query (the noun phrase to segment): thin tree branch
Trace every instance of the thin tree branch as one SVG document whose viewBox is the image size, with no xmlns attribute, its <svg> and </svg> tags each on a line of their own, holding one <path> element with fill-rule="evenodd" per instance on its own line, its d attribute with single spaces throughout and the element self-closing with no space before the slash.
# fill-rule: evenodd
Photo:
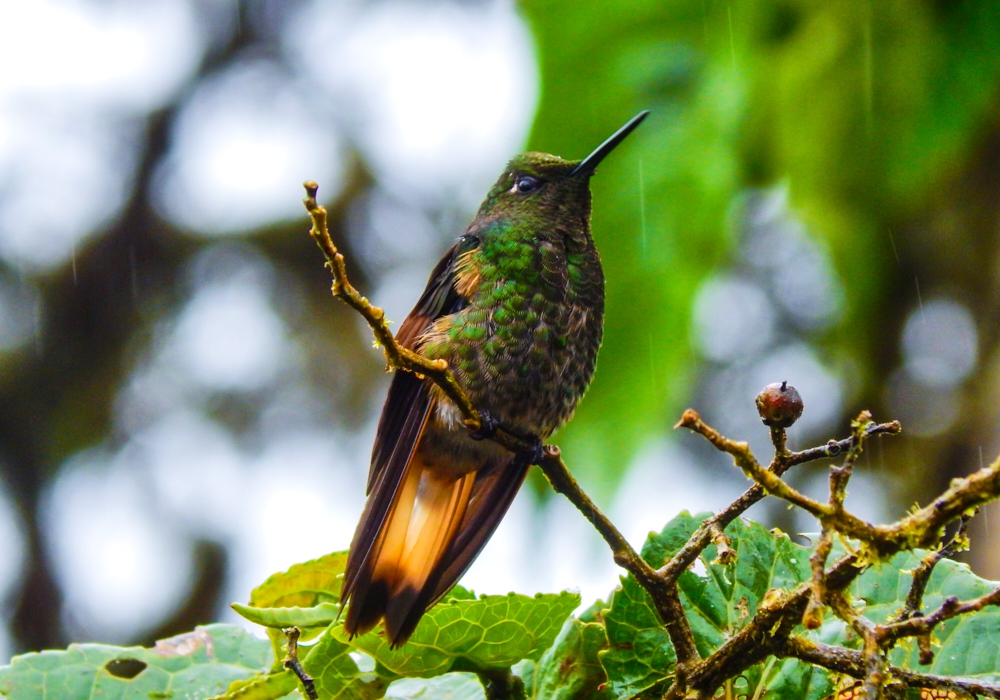
<svg viewBox="0 0 1000 700">
<path fill-rule="evenodd" d="M 675 555 L 656 572 L 669 584 L 675 584 L 680 575 L 690 567 L 705 548 L 713 542 L 715 529 L 723 530 L 734 520 L 767 495 L 764 489 L 756 483 L 732 503 L 713 517 L 706 520 Z M 776 443 L 776 455 L 769 468 L 779 477 L 793 466 L 825 458 L 832 458 L 850 449 L 856 439 L 852 436 L 839 441 L 831 440 L 825 445 L 797 452 L 779 451 Z M 867 425 L 865 429 L 865 437 L 899 434 L 901 428 L 897 420 L 888 423 Z M 674 428 L 686 427 L 684 416 Z M 781 429 L 772 429 L 772 440 L 775 430 Z M 695 418 L 698 413 L 691 411 Z"/>
<path fill-rule="evenodd" d="M 856 610 L 843 592 L 839 591 L 827 595 L 827 599 L 839 617 L 847 622 L 858 636 L 864 641 L 861 654 L 864 671 L 864 695 L 867 700 L 881 700 L 886 679 L 885 671 L 887 666 L 887 661 L 879 642 L 876 626 Z"/>
<path fill-rule="evenodd" d="M 962 516 L 957 532 L 950 542 L 938 549 L 929 552 L 912 572 L 912 583 L 904 607 L 895 621 L 902 621 L 920 615 L 923 597 L 927 585 L 935 567 L 940 561 L 968 548 L 968 526 L 974 514 L 969 513 Z"/>
<path fill-rule="evenodd" d="M 731 541 L 725 534 L 722 527 L 716 522 L 713 522 L 708 525 L 714 543 L 716 544 L 716 557 L 714 563 L 726 565 L 736 562 L 737 552 L 731 548 Z"/>
<path fill-rule="evenodd" d="M 306 695 L 309 700 L 319 700 L 314 681 L 307 673 L 304 669 L 298 657 L 298 640 L 300 636 L 300 630 L 296 627 L 291 627 L 283 630 L 287 639 L 286 656 L 282 665 L 287 669 L 293 672 L 298 679 Z"/>
<path fill-rule="evenodd" d="M 824 445 L 789 454 L 787 461 L 789 467 L 825 458 L 834 458 L 847 451 L 854 445 L 856 438 L 853 436 L 839 441 L 831 440 Z M 896 420 L 885 423 L 871 423 L 864 428 L 864 438 L 882 435 L 895 435 L 901 433 L 901 424 Z"/>
<path fill-rule="evenodd" d="M 796 658 L 807 663 L 862 680 L 866 674 L 862 652 L 816 642 L 801 636 L 793 635 L 783 642 L 776 652 L 779 656 Z M 885 671 L 888 677 L 887 684 L 900 683 L 907 687 L 932 689 L 1000 699 L 1000 685 L 975 681 L 914 672 L 890 665 Z"/>
<path fill-rule="evenodd" d="M 746 442 L 731 441 L 703 422 L 695 411 L 688 409 L 677 426 L 685 427 L 701 435 L 718 449 L 731 455 L 738 466 L 768 493 L 783 499 L 810 513 L 822 523 L 831 525 L 842 535 L 861 541 L 871 548 L 876 558 L 884 558 L 901 550 L 935 546 L 940 539 L 944 527 L 964 514 L 1000 497 L 1000 457 L 984 468 L 964 478 L 954 479 L 949 489 L 932 503 L 889 525 L 872 525 L 842 508 L 821 503 L 802 494 L 782 480 L 773 470 L 763 468 L 753 455 Z"/>
<path fill-rule="evenodd" d="M 815 551 L 810 558 L 813 588 L 812 595 L 803 616 L 803 625 L 808 629 L 816 629 L 822 624 L 823 610 L 827 597 L 825 569 L 827 560 L 832 549 L 834 530 L 829 522 L 823 522 L 820 539 Z M 869 412 L 863 411 L 852 423 L 852 442 L 843 466 L 831 466 L 829 472 L 829 508 L 835 512 L 842 512 L 846 493 L 846 488 L 853 471 L 853 467 L 864 448 L 867 427 L 873 423 Z"/>
<path fill-rule="evenodd" d="M 979 611 L 988 606 L 1000 605 L 1000 587 L 998 589 L 965 603 L 960 602 L 957 597 L 951 596 L 945 599 L 937 610 L 926 615 L 913 617 L 907 619 L 878 626 L 877 631 L 880 645 L 884 645 L 904 637 L 923 636 L 929 635 L 937 625 L 961 615 Z"/>
<path fill-rule="evenodd" d="M 817 629 L 821 626 L 827 593 L 826 580 L 826 563 L 832 548 L 834 532 L 831 528 L 824 526 L 815 551 L 810 557 L 810 564 L 812 572 L 812 591 L 809 602 L 803 615 L 803 625 L 808 629 Z"/>
<path fill-rule="evenodd" d="M 923 598 L 927 585 L 935 567 L 942 560 L 968 548 L 969 544 L 967 532 L 969 524 L 976 512 L 964 514 L 960 520 L 958 528 L 953 538 L 945 545 L 928 553 L 912 573 L 912 583 L 903 608 L 893 622 L 900 622 L 920 616 Z M 932 646 L 930 633 L 917 635 L 919 663 L 925 666 L 933 663 L 935 654 Z M 895 644 L 895 638 L 884 645 L 888 652 Z"/>
<path fill-rule="evenodd" d="M 689 686 L 711 696 L 726 679 L 735 677 L 751 666 L 761 662 L 770 655 L 777 654 L 800 621 L 811 594 L 812 582 L 805 582 L 790 591 L 776 591 L 773 596 L 767 597 L 760 604 L 753 618 L 714 652 L 691 671 L 688 680 Z M 852 554 L 841 558 L 826 574 L 828 590 L 837 591 L 845 589 L 865 570 L 858 566 L 858 558 Z"/>
<path fill-rule="evenodd" d="M 565 496 L 594 526 L 611 548 L 615 562 L 634 576 L 637 581 L 648 593 L 665 625 L 677 653 L 679 665 L 689 664 L 700 659 L 691 629 L 675 588 L 667 586 L 654 570 L 631 546 L 624 537 L 577 483 L 563 461 L 558 447 L 549 445 L 543 449 L 543 458 L 538 465 L 543 471 L 555 491 Z"/>
<path fill-rule="evenodd" d="M 385 318 L 384 310 L 371 304 L 349 281 L 343 256 L 337 249 L 329 233 L 327 225 L 327 210 L 315 200 L 319 185 L 311 180 L 304 183 L 307 195 L 303 202 L 313 222 L 309 233 L 326 257 L 326 264 L 333 277 L 332 293 L 358 312 L 370 326 L 377 342 L 382 348 L 390 368 L 408 371 L 431 379 L 459 409 L 469 429 L 478 431 L 482 426 L 482 419 L 478 411 L 451 373 L 447 363 L 444 359 L 431 360 L 397 344 Z M 508 432 L 501 427 L 491 439 L 513 452 L 519 452 L 533 447 L 530 441 Z"/>
</svg>

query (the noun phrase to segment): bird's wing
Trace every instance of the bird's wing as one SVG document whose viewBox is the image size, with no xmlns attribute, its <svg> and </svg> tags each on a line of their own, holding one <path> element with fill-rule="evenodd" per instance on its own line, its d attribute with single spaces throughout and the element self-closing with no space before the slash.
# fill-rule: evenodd
<svg viewBox="0 0 1000 700">
<path fill-rule="evenodd" d="M 429 389 L 426 382 L 409 372 L 395 371 L 380 419 L 374 444 L 366 493 L 371 493 L 377 479 L 394 460 L 393 456 L 407 457 L 416 444 L 416 439 L 421 427 L 412 417 L 427 413 L 429 405 Z M 396 341 L 404 347 L 413 351 L 419 338 L 436 319 L 460 311 L 468 302 L 455 289 L 454 263 L 464 246 L 461 240 L 449 249 L 433 270 L 423 293 L 413 309 L 404 321 L 396 334 Z M 399 466 L 401 472 L 407 460 L 403 459 Z"/>
<path fill-rule="evenodd" d="M 342 596 L 346 598 L 353 592 L 358 576 L 378 537 L 383 524 L 392 507 L 393 499 L 431 411 L 431 398 L 428 383 L 409 372 L 395 371 L 380 419 L 373 449 L 367 489 L 369 496 L 361 522 L 355 535 L 344 580 Z M 434 269 L 423 294 L 396 334 L 396 339 L 402 346 L 412 350 L 423 333 L 436 319 L 461 310 L 468 302 L 455 289 L 454 263 L 458 255 L 471 246 L 469 241 L 463 239 L 451 247 Z"/>
</svg>

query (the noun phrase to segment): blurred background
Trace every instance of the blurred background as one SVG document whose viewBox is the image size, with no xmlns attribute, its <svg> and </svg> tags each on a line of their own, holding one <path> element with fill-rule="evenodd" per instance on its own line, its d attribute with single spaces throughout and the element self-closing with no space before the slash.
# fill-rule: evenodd
<svg viewBox="0 0 1000 700">
<path fill-rule="evenodd" d="M 594 177 L 594 231 L 608 277 L 607 328 L 595 382 L 572 424 L 556 437 L 573 471 L 636 545 L 680 510 L 719 508 L 747 487 L 744 477 L 703 442 L 670 429 L 686 405 L 766 458 L 769 444 L 752 403 L 763 384 L 788 379 L 804 397 L 805 415 L 791 431 L 793 448 L 844 436 L 859 409 L 904 422 L 904 435 L 873 443 L 852 483 L 848 504 L 867 519 L 891 519 L 1000 453 L 1000 4 L 982 1 L 632 0 L 450 0 L 1 0 L 0 22 L 0 656 L 82 640 L 143 643 L 230 615 L 227 607 L 275 570 L 348 546 L 362 503 L 370 446 L 389 375 L 361 320 L 329 296 L 330 279 L 307 232 L 301 181 L 315 178 L 354 283 L 399 323 L 418 296 L 435 261 L 463 228 L 510 155 L 530 148 L 579 159 L 641 108 L 653 114 Z M 612 590 L 619 570 L 587 523 L 535 475 L 464 583 L 480 592 L 582 590 L 585 603 Z M 1000 509 L 979 516 L 969 561 L 981 575 L 1000 577 Z M 749 516 L 792 533 L 816 531 L 816 522 L 763 502 Z M 812 494 L 825 491 L 826 468 L 813 464 L 789 477 Z"/>
</svg>

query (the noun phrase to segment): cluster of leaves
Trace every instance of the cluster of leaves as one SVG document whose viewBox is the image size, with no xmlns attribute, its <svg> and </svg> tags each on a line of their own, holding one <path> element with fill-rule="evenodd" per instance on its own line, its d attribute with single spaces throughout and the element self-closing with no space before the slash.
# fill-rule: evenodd
<svg viewBox="0 0 1000 700">
<path fill-rule="evenodd" d="M 713 544 L 701 554 L 705 573 L 685 572 L 679 579 L 682 600 L 702 657 L 707 657 L 751 620 L 762 602 L 780 590 L 788 590 L 811 579 L 810 558 L 816 548 L 797 545 L 781 532 L 767 530 L 758 524 L 736 520 L 725 530 L 734 552 L 731 564 L 715 563 L 716 548 Z M 610 645 L 602 659 L 614 697 L 661 697 L 671 681 L 676 655 L 654 607 L 640 585 L 628 576 L 604 616 Z M 916 642 L 900 645 L 889 656 L 895 666 L 931 673 L 991 682 L 1000 679 L 1000 655 L 992 640 L 1000 630 L 1000 612 L 993 611 L 951 620 L 937 629 L 938 649 L 932 664 L 921 666 Z M 835 693 L 841 679 L 827 671 L 796 660 L 771 658 L 726 682 L 727 697 L 819 700 Z M 904 606 L 912 580 L 910 574 L 926 553 L 917 550 L 900 554 L 864 572 L 851 586 L 851 597 L 862 604 L 865 616 L 877 623 L 887 622 Z M 928 607 L 938 607 L 949 595 L 968 600 L 995 590 L 998 585 L 975 576 L 965 564 L 947 560 L 934 569 L 923 599 Z M 649 536 L 642 555 L 652 566 L 660 566 L 686 543 L 707 515 L 691 516 L 685 513 L 672 520 L 661 533 Z M 830 615 L 816 631 L 797 628 L 794 632 L 827 644 L 858 650 L 862 642 L 841 619 Z"/>
<path fill-rule="evenodd" d="M 240 613 L 269 629 L 271 644 L 233 625 L 213 624 L 162 642 L 150 649 L 81 644 L 54 651 L 21 655 L 0 671 L 0 692 L 12 700 L 157 699 L 276 700 L 302 691 L 298 677 L 287 667 L 287 641 L 281 628 L 295 626 L 302 630 L 301 665 L 321 699 L 374 700 L 383 697 L 470 700 L 487 696 L 547 700 L 602 700 L 661 697 L 673 680 L 676 655 L 652 600 L 631 576 L 625 577 L 607 605 L 599 601 L 577 617 L 572 614 L 581 602 L 576 594 L 477 596 L 459 587 L 424 617 L 408 644 L 392 650 L 377 631 L 349 640 L 338 621 L 338 595 L 346 554 L 335 553 L 276 574 L 252 592 L 250 606 L 236 606 Z M 728 564 L 717 563 L 715 544 L 703 551 L 700 565 L 679 577 L 681 598 L 701 655 L 706 657 L 749 622 L 766 598 L 810 580 L 811 547 L 799 546 L 783 534 L 737 519 L 726 530 L 733 553 Z M 947 621 L 937 628 L 937 649 L 932 666 L 921 666 L 915 642 L 903 642 L 890 654 L 893 665 L 989 682 L 1000 680 L 1000 656 L 995 638 L 1000 626 L 1000 612 L 987 611 Z M 797 660 L 770 658 L 725 682 L 726 697 L 819 700 L 837 691 L 837 676 Z M 890 619 L 904 604 L 921 551 L 903 553 L 866 571 L 852 584 L 852 597 L 864 603 L 864 614 L 878 623 Z M 949 596 L 968 599 L 994 590 L 997 585 L 974 576 L 965 565 L 945 560 L 936 567 L 925 592 L 924 603 L 933 608 Z M 646 541 L 641 555 L 651 566 L 660 566 L 689 540 L 706 517 L 682 513 Z M 819 642 L 857 649 L 861 642 L 839 618 L 829 616 L 816 631 L 797 630 Z"/>
</svg>

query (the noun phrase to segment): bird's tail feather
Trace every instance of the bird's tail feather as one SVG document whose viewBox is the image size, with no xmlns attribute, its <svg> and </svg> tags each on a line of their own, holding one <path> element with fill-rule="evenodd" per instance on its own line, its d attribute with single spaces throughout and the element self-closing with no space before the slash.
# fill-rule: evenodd
<svg viewBox="0 0 1000 700">
<path fill-rule="evenodd" d="M 475 470 L 442 469 L 440 464 L 432 466 L 417 449 L 412 456 L 401 479 L 390 508 L 354 585 L 345 621 L 345 630 L 352 635 L 364 633 L 384 617 L 388 639 L 394 646 L 403 643 L 412 631 L 408 624 L 430 578 L 455 536 L 466 512 L 476 475 Z"/>
</svg>

